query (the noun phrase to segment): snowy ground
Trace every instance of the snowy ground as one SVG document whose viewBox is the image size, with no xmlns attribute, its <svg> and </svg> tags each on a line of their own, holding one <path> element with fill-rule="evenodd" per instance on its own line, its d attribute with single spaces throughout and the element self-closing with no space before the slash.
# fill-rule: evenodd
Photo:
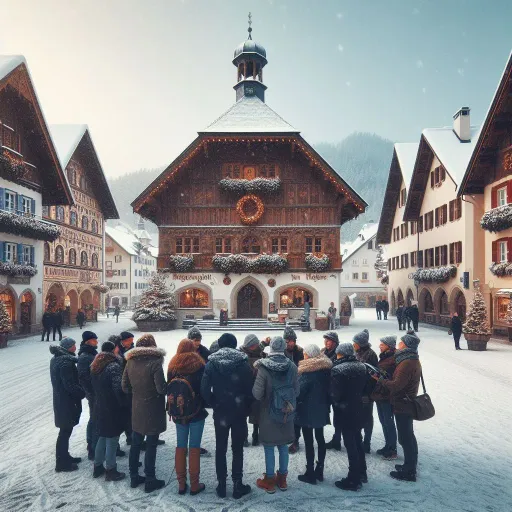
<svg viewBox="0 0 512 512">
<path fill-rule="evenodd" d="M 9 343 L 9 348 L 0 352 L 0 511 L 141 511 L 270 511 L 352 510 L 371 511 L 414 510 L 423 511 L 512 511 L 512 479 L 511 474 L 512 442 L 511 372 L 512 346 L 491 343 L 487 352 L 456 351 L 446 331 L 420 328 L 420 354 L 427 386 L 436 408 L 436 417 L 428 422 L 415 423 L 419 447 L 418 483 L 414 484 L 394 481 L 388 475 L 394 463 L 383 461 L 373 453 L 368 457 L 369 483 L 358 493 L 342 492 L 333 486 L 334 481 L 347 474 L 346 452 L 328 452 L 326 463 L 326 481 L 316 486 L 301 484 L 296 477 L 305 467 L 304 448 L 290 458 L 289 491 L 269 496 L 255 487 L 255 480 L 264 470 L 263 447 L 245 449 L 245 478 L 253 487 L 253 493 L 241 500 L 220 500 L 215 496 L 214 433 L 210 415 L 202 442 L 212 455 L 202 458 L 201 479 L 207 486 L 206 492 L 196 497 L 178 496 L 173 468 L 175 432 L 172 424 L 162 436 L 167 444 L 158 450 L 157 475 L 171 482 L 161 491 L 147 496 L 141 489 L 131 490 L 127 482 L 111 483 L 92 479 L 92 463 L 86 460 L 85 429 L 88 414 L 85 400 L 83 415 L 71 438 L 71 453 L 85 458 L 77 472 L 57 475 L 54 471 L 54 448 L 57 432 L 53 422 L 48 344 L 35 337 Z M 340 340 L 350 341 L 353 333 L 365 327 L 369 328 L 374 347 L 378 346 L 378 336 L 397 332 L 395 320 L 375 321 L 373 311 L 359 310 L 350 327 L 339 330 Z M 89 326 L 104 340 L 112 333 L 133 328 L 133 323 L 125 316 L 121 316 L 118 326 L 111 317 Z M 168 358 L 174 353 L 178 342 L 186 335 L 185 330 L 156 334 L 157 343 L 166 349 Z M 322 343 L 322 333 L 299 333 L 299 344 Z M 383 446 L 382 432 L 375 410 L 375 423 L 372 451 Z M 128 462 L 126 457 L 118 460 L 120 470 L 127 471 Z M 80 331 L 76 328 L 64 333 L 80 340 Z M 205 345 L 209 346 L 217 335 L 205 333 Z M 333 429 L 330 425 L 325 431 L 329 439 Z M 240 341 L 247 333 L 236 333 Z"/>
</svg>

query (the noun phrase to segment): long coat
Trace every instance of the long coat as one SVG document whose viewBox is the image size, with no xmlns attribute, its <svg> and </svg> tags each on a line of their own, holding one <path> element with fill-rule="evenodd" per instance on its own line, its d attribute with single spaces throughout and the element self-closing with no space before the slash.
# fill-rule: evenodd
<svg viewBox="0 0 512 512">
<path fill-rule="evenodd" d="M 451 320 L 451 324 L 450 328 L 453 334 L 456 335 L 460 336 L 462 334 L 463 326 L 462 328 L 462 323 L 459 317 L 457 316 L 453 316 Z"/>
<path fill-rule="evenodd" d="M 258 373 L 253 388 L 253 394 L 255 399 L 261 401 L 259 441 L 265 446 L 278 446 L 292 443 L 295 439 L 294 426 L 294 421 L 280 424 L 272 420 L 269 413 L 269 407 L 272 394 L 272 389 L 274 378 L 283 376 L 288 372 L 293 372 L 293 384 L 296 396 L 299 394 L 299 386 L 297 376 L 298 372 L 297 368 L 290 359 L 282 355 L 273 355 L 261 360 L 256 363 Z"/>
<path fill-rule="evenodd" d="M 96 348 L 86 344 L 81 344 L 78 357 L 78 363 L 77 365 L 79 382 L 86 394 L 87 401 L 94 401 L 94 392 L 91 380 L 90 367 L 95 358 L 98 353 Z"/>
<path fill-rule="evenodd" d="M 122 378 L 122 388 L 125 393 L 132 393 L 132 430 L 143 435 L 158 435 L 166 430 L 165 396 L 166 392 L 166 383 L 162 365 L 165 353 L 163 349 L 155 347 L 139 347 L 126 352 L 125 357 L 127 361 Z"/>
<path fill-rule="evenodd" d="M 330 407 L 330 373 L 333 365 L 330 359 L 323 355 L 299 362 L 298 371 L 299 375 L 298 379 L 300 391 L 297 400 L 297 414 L 295 420 L 295 424 L 302 427 L 317 428 L 321 428 L 330 423 L 329 415 Z"/>
<path fill-rule="evenodd" d="M 388 379 L 392 378 L 396 366 L 395 355 L 395 350 L 388 350 L 379 355 L 379 359 L 378 368 L 383 372 L 385 372 Z M 379 390 L 375 389 L 370 398 L 375 401 L 389 401 L 389 392 L 380 386 Z"/>
<path fill-rule="evenodd" d="M 290 350 L 285 349 L 284 355 L 291 360 L 292 360 L 295 365 L 298 366 L 300 361 L 304 360 L 304 356 L 303 349 L 299 346 L 295 344 L 293 351 L 288 351 Z"/>
<path fill-rule="evenodd" d="M 91 366 L 91 379 L 94 392 L 94 405 L 93 412 L 97 430 L 99 436 L 109 438 L 119 436 L 128 426 L 126 421 L 127 397 L 123 392 L 121 383 L 122 379 L 122 367 L 123 363 L 121 358 L 111 353 L 102 352 L 96 357 Z"/>
<path fill-rule="evenodd" d="M 55 427 L 70 430 L 78 423 L 82 411 L 81 400 L 85 397 L 84 389 L 79 385 L 77 367 L 77 358 L 64 348 L 52 345 L 49 348 L 54 357 L 50 361 L 50 373 L 53 390 L 53 403 Z"/>
<path fill-rule="evenodd" d="M 266 355 L 258 344 L 253 350 L 242 347 L 239 349 L 246 354 L 248 358 L 248 362 L 250 366 L 253 370 L 253 385 L 255 381 L 258 371 L 256 367 L 254 366 L 257 361 L 263 358 Z M 251 406 L 249 417 L 249 423 L 259 425 L 260 407 L 260 403 L 258 400 L 254 400 Z"/>
</svg>

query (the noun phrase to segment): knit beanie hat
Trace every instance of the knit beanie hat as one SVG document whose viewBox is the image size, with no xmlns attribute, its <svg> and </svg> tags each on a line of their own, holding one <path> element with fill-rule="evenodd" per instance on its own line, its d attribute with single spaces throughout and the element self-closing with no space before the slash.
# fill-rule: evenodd
<svg viewBox="0 0 512 512">
<path fill-rule="evenodd" d="M 220 348 L 218 344 L 218 340 L 215 340 L 210 346 L 209 351 L 210 349 L 210 353 L 214 353 L 218 351 Z"/>
<path fill-rule="evenodd" d="M 181 340 L 178 346 L 176 354 L 180 354 L 184 353 L 195 352 L 196 350 L 194 343 L 189 339 L 185 339 Z"/>
<path fill-rule="evenodd" d="M 98 337 L 94 332 L 90 331 L 84 331 L 82 334 L 82 344 L 91 339 L 97 339 Z"/>
<path fill-rule="evenodd" d="M 309 358 L 313 358 L 319 356 L 321 352 L 319 347 L 318 346 L 314 344 L 310 344 L 304 348 L 304 353 L 308 355 Z"/>
<path fill-rule="evenodd" d="M 235 336 L 233 334 L 229 333 L 223 333 L 218 340 L 218 344 L 221 349 L 224 348 L 230 348 L 235 349 L 237 345 L 237 340 Z"/>
<path fill-rule="evenodd" d="M 259 346 L 259 341 L 258 337 L 254 334 L 250 334 L 245 337 L 245 339 L 243 345 L 244 348 L 249 348 L 257 346 Z"/>
<path fill-rule="evenodd" d="M 420 338 L 416 335 L 414 331 L 411 330 L 401 337 L 401 339 L 408 348 L 412 350 L 417 351 L 418 346 L 420 342 Z"/>
<path fill-rule="evenodd" d="M 332 341 L 337 345 L 335 346 L 339 345 L 339 339 L 337 333 L 333 331 L 329 331 L 323 335 L 323 336 L 324 339 L 328 339 Z"/>
<path fill-rule="evenodd" d="M 397 336 L 393 335 L 389 335 L 380 338 L 380 342 L 381 342 L 386 345 L 390 348 L 395 349 L 396 347 Z"/>
<path fill-rule="evenodd" d="M 121 340 L 121 336 L 117 335 L 111 335 L 110 337 L 109 335 L 108 341 L 113 343 L 113 344 L 117 346 L 120 345 Z"/>
<path fill-rule="evenodd" d="M 291 326 L 286 326 L 284 330 L 283 337 L 285 341 L 291 340 L 295 341 L 297 340 L 297 336 L 294 330 Z"/>
<path fill-rule="evenodd" d="M 112 342 L 110 341 L 105 341 L 101 346 L 101 351 L 104 352 L 113 352 L 115 348 L 116 345 Z"/>
<path fill-rule="evenodd" d="M 346 357 L 349 356 L 354 356 L 355 354 L 354 348 L 352 343 L 345 342 L 338 345 L 336 349 L 336 354 L 340 354 Z"/>
<path fill-rule="evenodd" d="M 60 347 L 65 348 L 63 349 L 69 350 L 72 346 L 76 345 L 76 344 L 75 340 L 69 337 L 64 337 L 60 342 Z"/>
<path fill-rule="evenodd" d="M 134 338 L 134 335 L 130 332 L 126 331 L 122 331 L 120 335 L 121 340 L 125 340 L 130 338 Z"/>
<path fill-rule="evenodd" d="M 369 332 L 366 328 L 364 330 L 357 334 L 353 337 L 353 342 L 356 343 L 362 348 L 371 346 L 369 342 Z"/>
<path fill-rule="evenodd" d="M 188 332 L 188 339 L 193 340 L 202 340 L 202 334 L 200 330 L 197 326 L 193 326 Z"/>
<path fill-rule="evenodd" d="M 157 345 L 153 335 L 149 334 L 145 334 L 139 338 L 136 343 L 136 347 L 156 347 Z"/>
<path fill-rule="evenodd" d="M 286 347 L 286 343 L 282 336 L 277 336 L 273 338 L 272 339 L 270 343 L 270 350 L 269 355 L 279 354 L 283 355 Z"/>
</svg>

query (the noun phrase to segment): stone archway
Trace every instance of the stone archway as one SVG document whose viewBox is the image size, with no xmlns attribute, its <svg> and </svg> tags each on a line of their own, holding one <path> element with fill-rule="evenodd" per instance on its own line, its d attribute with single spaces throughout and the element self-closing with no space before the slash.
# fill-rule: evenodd
<svg viewBox="0 0 512 512">
<path fill-rule="evenodd" d="M 396 299 L 394 290 L 392 290 L 391 295 L 391 314 L 394 315 L 396 311 L 397 307 Z"/>
<path fill-rule="evenodd" d="M 408 287 L 406 294 L 406 307 L 408 307 L 412 306 L 412 302 L 414 301 L 414 295 L 413 291 L 409 288 Z"/>
<path fill-rule="evenodd" d="M 318 293 L 316 289 L 311 286 L 307 284 L 288 283 L 277 288 L 274 292 L 273 299 L 277 309 L 297 308 L 301 309 L 304 307 L 302 303 L 297 306 L 286 306 L 281 304 L 281 296 L 288 290 L 290 290 L 290 296 L 293 304 L 293 291 L 295 290 L 300 293 L 307 292 L 309 295 L 311 308 L 317 308 L 319 303 Z"/>
<path fill-rule="evenodd" d="M 456 311 L 462 322 L 465 322 L 466 316 L 467 304 L 465 296 L 463 291 L 459 287 L 455 287 L 450 294 L 449 303 L 450 313 L 452 314 Z"/>
<path fill-rule="evenodd" d="M 82 292 L 80 296 L 80 308 L 85 309 L 88 305 L 92 304 L 92 295 L 91 290 L 87 289 L 83 291 Z"/>
<path fill-rule="evenodd" d="M 8 285 L 0 289 L 0 301 L 4 302 L 13 328 L 14 332 L 16 332 L 17 324 L 18 299 L 16 294 L 14 290 Z"/>
<path fill-rule="evenodd" d="M 445 290 L 443 287 L 439 287 L 435 292 L 433 298 L 434 308 L 436 315 L 436 321 L 439 325 L 450 326 L 450 310 L 448 302 L 448 298 Z"/>
<path fill-rule="evenodd" d="M 55 310 L 60 309 L 64 309 L 65 295 L 66 295 L 63 287 L 61 283 L 53 283 L 48 290 L 45 300 L 45 310 L 48 309 Z"/>
<path fill-rule="evenodd" d="M 31 333 L 31 326 L 36 324 L 36 297 L 33 291 L 29 289 L 27 289 L 20 294 L 20 332 L 26 334 Z"/>
<path fill-rule="evenodd" d="M 435 323 L 435 319 L 436 315 L 432 295 L 428 288 L 423 288 L 419 295 L 418 307 L 419 309 L 420 321 L 424 321 L 428 323 Z"/>
<path fill-rule="evenodd" d="M 253 283 L 247 283 L 238 291 L 237 298 L 237 318 L 262 318 L 263 314 L 262 305 L 263 299 L 260 291 Z"/>
<path fill-rule="evenodd" d="M 396 297 L 397 304 L 398 306 L 402 305 L 403 307 L 404 303 L 404 298 L 402 290 L 399 288 L 397 292 L 397 299 Z"/>
<path fill-rule="evenodd" d="M 233 289 L 231 293 L 230 302 L 231 304 L 229 316 L 233 318 L 238 318 L 238 298 L 239 292 L 245 285 L 250 283 L 256 287 L 261 294 L 261 298 L 262 310 L 260 318 L 266 318 L 266 314 L 268 310 L 268 294 L 263 284 L 253 277 L 251 276 L 247 276 L 236 284 Z"/>
<path fill-rule="evenodd" d="M 68 291 L 67 297 L 69 300 L 69 323 L 74 324 L 76 320 L 76 316 L 79 308 L 79 297 L 77 291 L 73 289 Z"/>
</svg>

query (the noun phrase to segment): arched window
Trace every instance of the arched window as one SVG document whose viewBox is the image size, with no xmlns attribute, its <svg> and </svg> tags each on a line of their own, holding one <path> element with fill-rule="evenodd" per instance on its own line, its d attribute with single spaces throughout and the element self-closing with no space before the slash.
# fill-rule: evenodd
<svg viewBox="0 0 512 512">
<path fill-rule="evenodd" d="M 87 216 L 83 216 L 82 219 L 82 229 L 87 230 L 89 229 L 89 225 L 88 218 Z"/>
<path fill-rule="evenodd" d="M 75 226 L 77 226 L 77 214 L 75 211 L 71 211 L 70 214 L 70 225 Z"/>
<path fill-rule="evenodd" d="M 86 252 L 84 251 L 82 251 L 81 254 L 81 266 L 83 267 L 87 267 L 88 265 L 88 256 Z"/>
<path fill-rule="evenodd" d="M 50 261 L 50 246 L 48 242 L 45 242 L 44 247 L 44 261 Z"/>
<path fill-rule="evenodd" d="M 98 255 L 95 253 L 92 254 L 91 263 L 92 267 L 97 268 L 98 268 Z"/>
<path fill-rule="evenodd" d="M 6 309 L 10 319 L 10 322 L 13 323 L 15 318 L 15 300 L 12 293 L 9 289 L 4 289 L 0 294 L 0 301 L 4 302 Z"/>
<path fill-rule="evenodd" d="M 200 289 L 192 288 L 193 289 L 188 289 L 180 293 L 179 300 L 179 308 L 209 308 L 209 300 L 208 293 L 205 291 Z"/>
<path fill-rule="evenodd" d="M 429 312 L 434 312 L 434 306 L 431 294 L 427 291 L 425 296 L 424 303 L 424 311 L 428 313 Z"/>
<path fill-rule="evenodd" d="M 242 245 L 242 253 L 254 253 L 259 254 L 260 252 L 260 244 L 258 239 L 253 237 L 248 237 L 243 240 Z"/>
<path fill-rule="evenodd" d="M 297 287 L 293 287 L 285 290 L 280 293 L 280 303 L 279 307 L 284 309 L 297 308 L 303 308 L 306 301 L 309 299 L 309 303 L 312 308 L 313 306 L 313 298 L 312 293 L 307 290 L 303 288 Z"/>
<path fill-rule="evenodd" d="M 443 291 L 440 298 L 440 314 L 443 315 L 448 315 L 450 314 L 449 309 L 449 303 L 447 294 Z"/>
<path fill-rule="evenodd" d="M 55 250 L 55 259 L 56 263 L 64 263 L 64 250 L 62 246 L 58 245 Z"/>
<path fill-rule="evenodd" d="M 69 254 L 69 264 L 72 265 L 76 265 L 76 253 L 75 249 L 70 249 Z"/>
<path fill-rule="evenodd" d="M 57 206 L 56 211 L 56 219 L 59 221 L 64 222 L 64 208 L 61 206 Z"/>
<path fill-rule="evenodd" d="M 92 220 L 91 227 L 93 233 L 98 233 L 98 224 L 96 220 Z"/>
</svg>

